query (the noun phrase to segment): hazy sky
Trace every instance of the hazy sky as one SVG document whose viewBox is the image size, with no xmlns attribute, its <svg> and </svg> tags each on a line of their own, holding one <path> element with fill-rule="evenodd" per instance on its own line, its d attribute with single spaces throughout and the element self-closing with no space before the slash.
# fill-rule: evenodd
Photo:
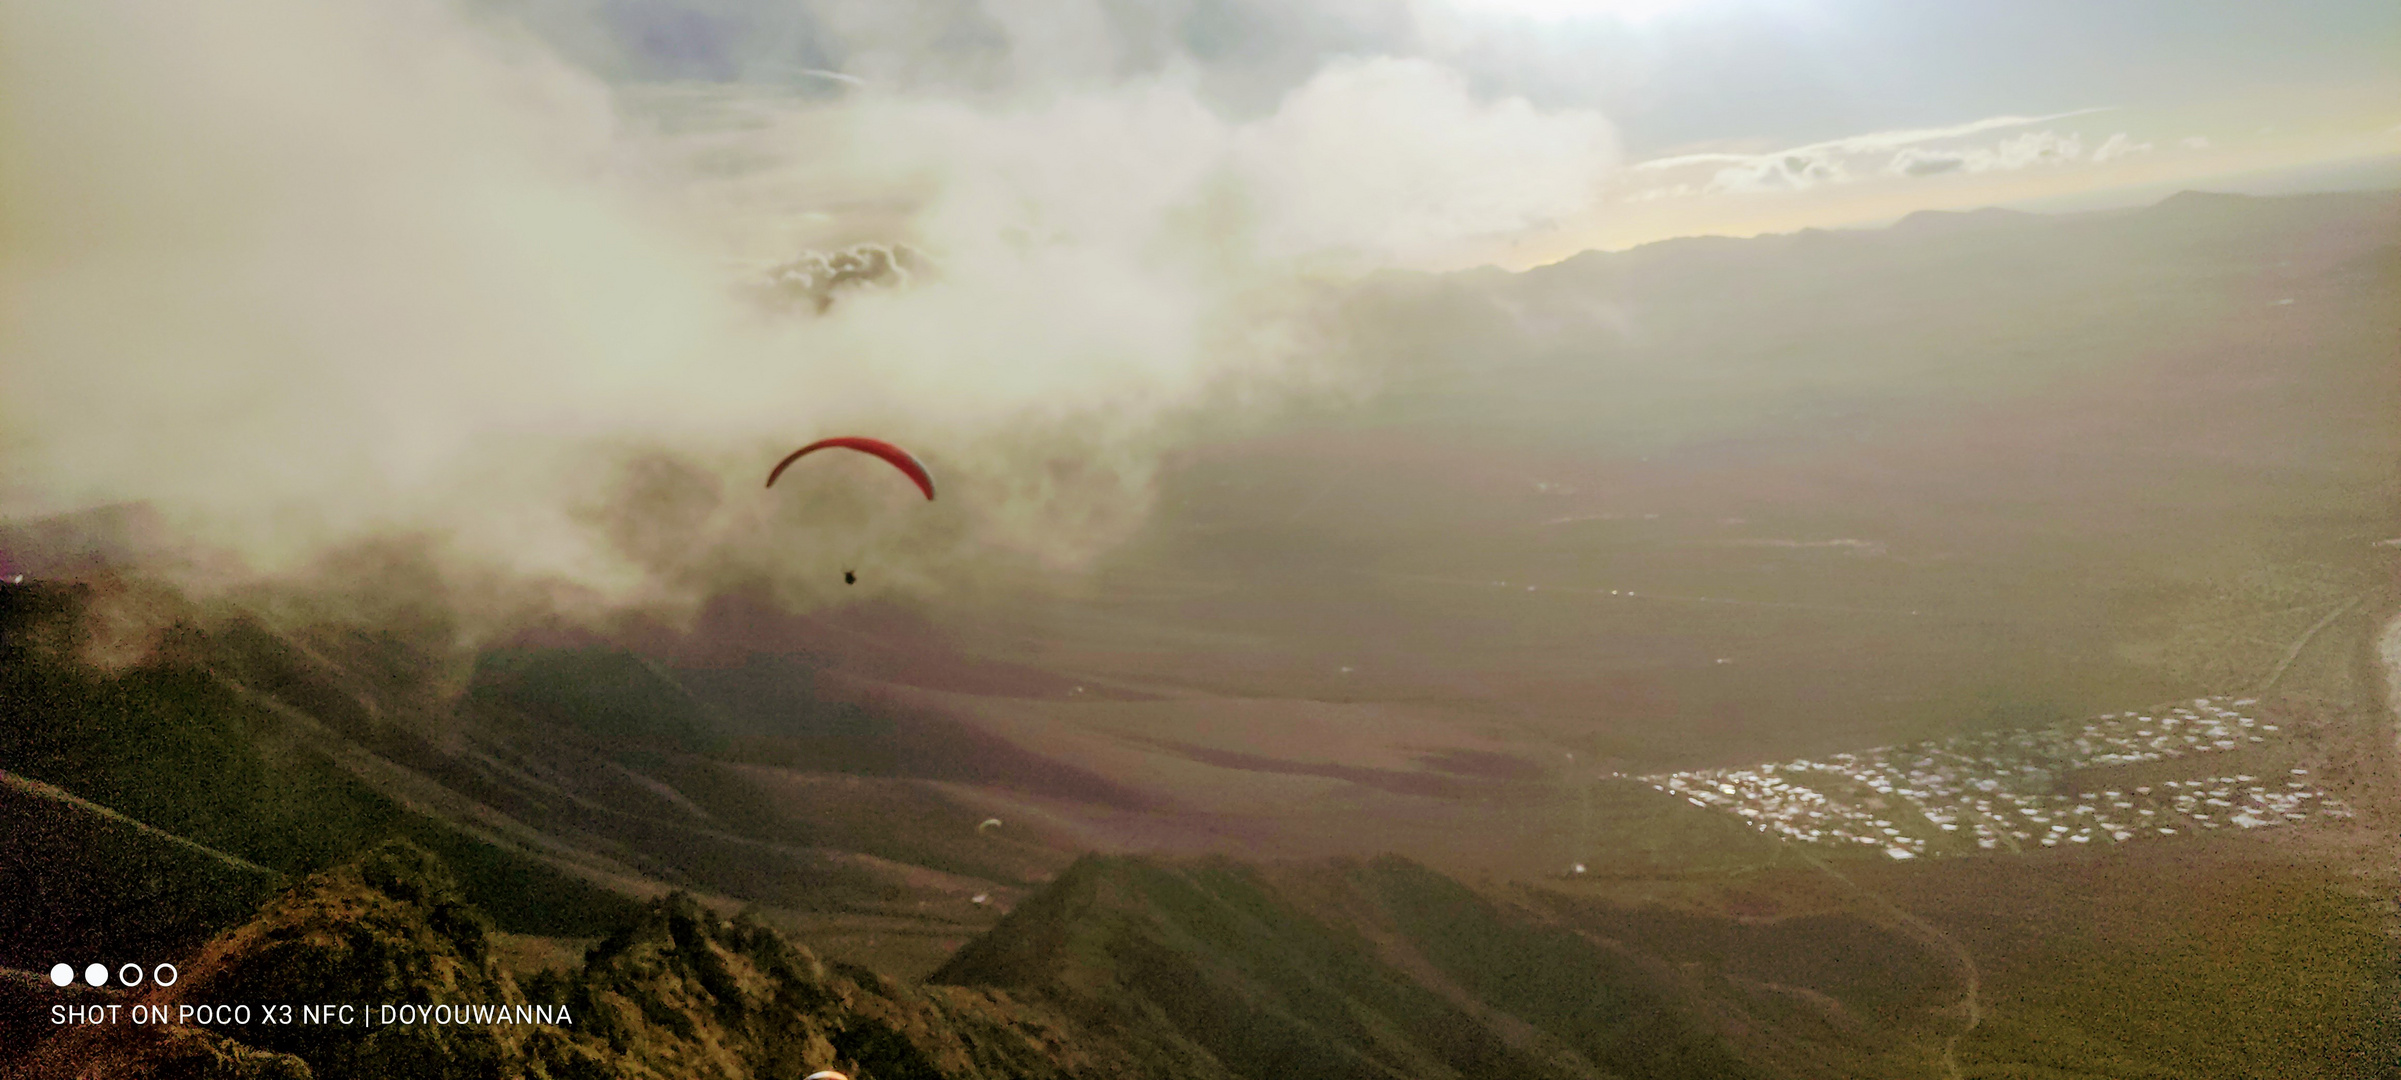
<svg viewBox="0 0 2401 1080">
<path fill-rule="evenodd" d="M 1540 114 L 1591 113 L 1607 120 L 1621 171 L 1593 177 L 1590 203 L 1547 216 L 1533 234 L 1458 240 L 1432 261 L 1533 261 L 1693 232 L 1749 232 L 1878 221 L 1920 208 L 1974 206 L 2401 154 L 2401 5 L 2360 0 L 2267 4 L 2229 0 L 1929 2 L 1866 0 L 1192 0 L 1034 4 L 939 2 L 866 5 L 835 0 L 533 0 L 516 7 L 577 58 L 621 83 L 664 79 L 791 84 L 807 93 L 842 94 L 864 85 L 903 91 L 989 96 L 1128 83 L 1184 69 L 1210 107 L 1235 120 L 1269 114 L 1331 65 L 1370 57 L 1424 60 L 1458 76 L 1480 101 L 1520 99 Z"/>
</svg>

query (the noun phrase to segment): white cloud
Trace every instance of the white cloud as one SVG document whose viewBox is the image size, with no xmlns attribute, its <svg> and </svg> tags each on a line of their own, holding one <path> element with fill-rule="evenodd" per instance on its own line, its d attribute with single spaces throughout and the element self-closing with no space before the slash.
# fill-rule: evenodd
<svg viewBox="0 0 2401 1080">
<path fill-rule="evenodd" d="M 836 98 L 736 87 L 610 88 L 538 46 L 428 0 L 256 0 L 211 14 L 131 0 L 0 7 L 0 371 L 0 516 L 116 501 L 150 501 L 178 525 L 267 569 L 295 569 L 342 545 L 391 534 L 435 535 L 458 566 L 567 581 L 615 601 L 668 603 L 740 579 L 807 591 L 846 553 L 872 547 L 888 561 L 878 581 L 956 581 L 999 557 L 1077 567 L 1139 526 L 1169 421 L 1224 394 L 1277 394 L 1305 381 L 1322 329 L 1303 261 L 1330 252 L 1392 257 L 1581 210 L 1616 157 L 1613 130 L 1600 114 L 1475 97 L 1460 76 L 1428 61 L 1367 59 L 1325 65 L 1264 118 L 1227 118 L 1175 71 L 1114 81 L 1108 51 L 1048 21 L 1023 58 L 1065 56 L 1082 75 L 1018 93 L 903 88 L 867 55 Z M 953 480 L 939 505 L 880 516 L 841 487 L 746 499 L 771 455 L 815 434 L 885 432 L 925 454 Z M 772 318 L 740 302 L 729 260 L 758 266 L 857 240 L 905 241 L 932 253 L 940 271 L 910 288 L 849 294 L 823 318 Z M 645 473 L 687 517 L 661 518 L 625 463 L 665 459 Z"/>
<path fill-rule="evenodd" d="M 2063 164 L 2077 160 L 2083 155 L 2079 137 L 2044 131 L 2023 134 L 1986 147 L 1966 147 L 1947 149 L 1904 148 L 1893 156 L 1886 169 L 1888 173 L 1912 177 L 1921 177 L 1954 172 L 1977 173 L 2020 170 L 2030 167 Z"/>
<path fill-rule="evenodd" d="M 2180 145 L 2190 150 L 2205 150 L 2212 147 L 2212 141 L 2204 136 L 2195 135 L 2180 139 Z"/>
<path fill-rule="evenodd" d="M 1877 175 L 1917 178 L 1953 173 L 1982 173 L 2061 164 L 2085 159 L 2080 136 L 2047 130 L 2029 132 L 1981 146 L 1966 141 L 1978 134 L 2106 111 L 2094 107 L 2044 116 L 1997 116 L 1949 126 L 1876 132 L 1803 145 L 1770 154 L 1698 153 L 1651 160 L 1632 165 L 1628 174 L 1684 173 L 1673 182 L 1648 185 L 1626 192 L 1624 198 L 1635 201 L 1674 197 L 1681 193 L 1736 194 L 1795 191 L 1858 182 Z M 2148 144 L 2133 144 L 2122 135 L 2103 145 L 2107 158 L 2148 149 Z M 1691 174 L 1709 169 L 1705 182 Z"/>
<path fill-rule="evenodd" d="M 1822 151 L 1794 151 L 1781 155 L 1757 157 L 1717 170 L 1704 190 L 1712 192 L 1739 193 L 1805 189 L 1825 184 L 1840 183 L 1850 179 L 1848 171 L 1829 154 Z"/>
<path fill-rule="evenodd" d="M 1999 116 L 1938 128 L 1904 129 L 1851 136 L 1764 154 L 1704 153 L 1641 161 L 1632 167 L 1643 170 L 1659 170 L 1706 164 L 1748 166 L 1764 160 L 1791 156 L 1820 157 L 1851 155 L 1962 138 L 1987 131 L 2026 126 L 2111 110 L 2115 107 L 2094 107 L 2040 116 Z"/>
<path fill-rule="evenodd" d="M 2083 151 L 2080 137 L 2044 131 L 2024 134 L 2002 142 L 1995 147 L 1984 168 L 2014 170 L 2032 166 L 2056 164 L 2078 160 Z"/>
<path fill-rule="evenodd" d="M 2099 163 L 2130 155 L 2149 152 L 2154 148 L 2152 142 L 2134 143 L 2127 134 L 2121 132 L 2113 134 L 2092 152 L 2091 161 Z"/>
<path fill-rule="evenodd" d="M 1966 171 L 1969 160 L 1963 151 L 1934 151 L 1915 148 L 1906 148 L 1897 153 L 1888 165 L 1888 171 L 1901 175 L 1915 177 Z"/>
<path fill-rule="evenodd" d="M 1602 115 L 1584 110 L 1540 111 L 1519 97 L 1478 103 L 1456 72 L 1422 60 L 1382 59 L 1334 64 L 1285 99 L 1276 113 L 1235 133 L 1233 163 L 1260 207 L 1264 241 L 1276 255 L 1340 249 L 1392 256 L 1451 239 L 1511 231 L 1584 209 L 1616 159 L 1615 132 Z"/>
</svg>

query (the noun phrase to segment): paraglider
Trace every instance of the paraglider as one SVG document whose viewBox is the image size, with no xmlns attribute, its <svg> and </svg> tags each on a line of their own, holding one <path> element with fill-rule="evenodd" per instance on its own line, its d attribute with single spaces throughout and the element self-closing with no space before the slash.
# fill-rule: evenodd
<svg viewBox="0 0 2401 1080">
<path fill-rule="evenodd" d="M 823 1070 L 809 1075 L 805 1080 L 851 1080 L 846 1074 L 830 1070 Z"/>
<path fill-rule="evenodd" d="M 801 458 L 822 449 L 835 448 L 851 449 L 877 457 L 892 465 L 910 478 L 931 502 L 935 497 L 934 482 L 923 464 L 910 453 L 891 443 L 876 439 L 861 437 L 836 437 L 817 441 L 795 451 L 780 461 L 770 472 L 765 485 L 771 488 L 784 471 Z"/>
<path fill-rule="evenodd" d="M 784 458 L 771 470 L 765 486 L 771 488 L 784 472 L 799 459 L 821 449 L 836 448 L 855 450 L 878 458 L 894 466 L 915 483 L 929 501 L 935 499 L 935 488 L 930 473 L 916 457 L 900 447 L 882 440 L 864 437 L 848 436 L 823 439 L 804 446 Z M 845 569 L 843 576 L 846 585 L 854 585 L 858 582 L 855 570 Z"/>
<path fill-rule="evenodd" d="M 999 818 L 988 818 L 977 825 L 977 832 L 982 833 L 1002 827 L 1003 823 Z"/>
</svg>

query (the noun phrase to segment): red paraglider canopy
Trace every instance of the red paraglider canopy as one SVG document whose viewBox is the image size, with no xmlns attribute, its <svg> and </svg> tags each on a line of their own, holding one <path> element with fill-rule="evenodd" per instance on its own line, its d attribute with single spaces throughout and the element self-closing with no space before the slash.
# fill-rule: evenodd
<svg viewBox="0 0 2401 1080">
<path fill-rule="evenodd" d="M 767 479 L 766 486 L 771 487 L 787 468 L 800 458 L 816 451 L 829 448 L 845 448 L 876 456 L 902 471 L 922 490 L 929 501 L 935 498 L 934 483 L 927 469 L 910 453 L 888 442 L 867 437 L 835 437 L 814 442 L 792 453 L 776 465 Z"/>
</svg>

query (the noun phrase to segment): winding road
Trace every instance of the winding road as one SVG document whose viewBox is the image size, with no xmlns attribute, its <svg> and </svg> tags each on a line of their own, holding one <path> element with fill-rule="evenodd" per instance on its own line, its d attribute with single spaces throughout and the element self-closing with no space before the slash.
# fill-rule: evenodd
<svg viewBox="0 0 2401 1080">
<path fill-rule="evenodd" d="M 2278 664 L 2261 685 L 2258 692 L 2264 693 L 2273 687 L 2301 654 L 2316 635 L 2343 615 L 2367 600 L 2370 594 L 2362 593 L 2331 611 L 2305 631 L 2293 644 Z"/>
</svg>

